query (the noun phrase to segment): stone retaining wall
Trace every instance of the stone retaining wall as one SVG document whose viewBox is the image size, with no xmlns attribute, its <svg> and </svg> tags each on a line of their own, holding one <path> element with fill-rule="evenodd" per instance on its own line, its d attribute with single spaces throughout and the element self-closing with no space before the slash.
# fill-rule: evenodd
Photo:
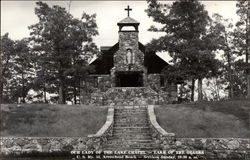
<svg viewBox="0 0 250 160">
<path fill-rule="evenodd" d="M 250 139 L 234 138 L 176 138 L 174 134 L 175 133 L 169 133 L 160 127 L 156 120 L 156 117 L 154 111 L 154 105 L 149 105 L 148 108 L 149 123 L 152 131 L 153 140 L 162 147 L 163 150 L 192 151 L 204 151 L 204 155 L 200 155 L 199 157 L 201 158 L 218 159 L 234 159 L 234 160 L 238 159 L 249 160 L 250 158 Z"/>
<path fill-rule="evenodd" d="M 175 138 L 172 146 L 170 146 L 171 149 L 182 150 L 204 150 L 205 154 L 200 156 L 202 157 L 208 157 L 211 159 L 234 159 L 234 160 L 238 159 L 249 160 L 250 158 L 250 139 L 232 138 Z"/>
<path fill-rule="evenodd" d="M 160 74 L 149 74 L 147 78 L 148 78 L 148 84 L 153 90 L 157 91 L 157 92 L 161 90 L 160 81 Z"/>
<path fill-rule="evenodd" d="M 158 103 L 158 95 L 155 91 L 148 87 L 114 87 L 116 88 L 111 88 L 105 93 L 103 97 L 104 101 L 104 105 L 139 105 L 154 104 Z"/>
<path fill-rule="evenodd" d="M 102 148 L 103 143 L 107 142 L 107 137 L 111 135 L 112 135 L 113 129 L 114 108 L 111 106 L 108 110 L 107 118 L 106 122 L 103 126 L 97 133 L 92 135 L 88 135 L 87 137 L 0 137 L 0 145 L 1 151 L 0 155 L 16 155 L 34 153 L 42 153 L 65 152 L 69 152 L 73 150 L 81 151 L 84 150 L 101 150 Z"/>
<path fill-rule="evenodd" d="M 115 73 L 114 71 L 113 75 L 91 75 L 89 79 L 83 84 L 82 85 L 81 93 L 80 97 L 81 103 L 88 105 L 107 105 L 112 103 L 112 99 L 113 100 L 118 98 L 114 96 L 118 93 L 111 94 L 111 97 L 106 98 L 107 92 L 110 90 L 114 90 L 114 91 L 118 90 L 115 88 L 123 88 L 127 90 L 128 92 L 131 91 L 136 92 L 136 95 L 132 93 L 130 94 L 131 96 L 137 96 L 137 100 L 143 96 L 143 98 L 147 98 L 149 100 L 148 104 L 162 104 L 171 103 L 177 100 L 177 85 L 173 84 L 169 84 L 167 83 L 163 86 L 161 88 L 160 83 L 160 74 L 148 74 L 143 75 L 144 87 L 115 87 Z M 153 92 L 157 93 L 155 95 L 149 94 L 148 95 L 148 90 L 154 90 L 149 92 Z M 131 99 L 126 99 L 126 104 L 124 105 L 129 105 L 129 103 Z M 93 84 L 98 81 L 97 86 Z M 142 88 L 147 88 L 146 91 L 141 89 Z M 138 106 L 142 103 L 138 102 L 137 104 Z M 145 96 L 145 92 L 146 93 L 148 97 Z M 109 101 L 105 101 L 105 100 L 105 99 Z M 127 89 L 130 88 L 132 89 Z"/>
<path fill-rule="evenodd" d="M 107 118 L 105 123 L 102 127 L 97 133 L 92 135 L 88 135 L 88 138 L 93 140 L 91 141 L 95 146 L 88 145 L 88 148 L 92 147 L 92 149 L 103 149 L 101 148 L 106 141 L 107 143 L 108 137 L 112 136 L 113 132 L 114 116 L 114 107 L 112 106 L 110 106 L 108 110 Z"/>
<path fill-rule="evenodd" d="M 159 144 L 162 149 L 169 149 L 171 144 L 173 144 L 175 136 L 175 134 L 173 133 L 169 133 L 167 132 L 157 123 L 156 118 L 154 111 L 154 105 L 149 105 L 147 109 L 148 109 L 148 117 L 150 129 L 151 129 L 152 137 L 156 144 Z"/>
<path fill-rule="evenodd" d="M 87 146 L 93 146 L 95 142 L 93 139 L 90 139 L 86 137 L 1 137 L 1 155 L 14 155 L 27 154 L 35 152 L 42 152 L 47 153 L 58 152 L 62 152 L 74 150 L 82 150 L 91 149 Z"/>
<path fill-rule="evenodd" d="M 43 138 L 39 137 L 1 137 L 1 155 L 17 155 L 33 153 L 39 153 L 68 152 L 72 151 L 97 150 L 101 146 L 95 145 L 100 143 L 99 138 L 94 139 L 85 137 L 45 137 Z M 221 138 L 175 138 L 177 139 L 172 139 L 172 143 L 168 143 L 169 139 L 161 139 L 165 150 L 190 151 L 204 150 L 205 155 L 200 155 L 200 157 L 204 157 L 212 159 L 236 159 L 249 160 L 250 153 L 249 142 L 250 144 L 250 139 L 228 138 L 229 139 Z"/>
<path fill-rule="evenodd" d="M 102 92 L 100 91 L 92 93 L 90 99 L 89 104 L 102 106 L 103 105 L 144 105 L 148 104 L 152 105 L 161 104 L 171 103 L 176 100 L 176 96 L 171 96 L 170 92 L 166 92 L 162 91 L 157 92 L 149 87 L 112 87 L 114 88 L 109 88 L 106 92 Z"/>
</svg>

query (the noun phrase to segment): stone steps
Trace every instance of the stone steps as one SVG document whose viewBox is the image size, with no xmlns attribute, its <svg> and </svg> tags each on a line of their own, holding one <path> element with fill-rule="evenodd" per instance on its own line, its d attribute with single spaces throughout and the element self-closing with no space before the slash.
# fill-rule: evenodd
<svg viewBox="0 0 250 160">
<path fill-rule="evenodd" d="M 107 139 L 114 140 L 118 140 L 116 139 L 120 140 L 118 139 L 127 140 L 134 140 L 132 139 L 137 140 L 152 140 L 152 138 L 150 134 L 146 135 L 112 135 L 114 136 Z"/>
<path fill-rule="evenodd" d="M 138 127 L 130 127 L 132 126 L 126 127 L 121 127 L 115 126 L 113 131 L 116 132 L 129 132 L 138 133 L 145 132 L 145 134 L 148 130 L 150 133 L 150 128 L 146 126 Z"/>
<path fill-rule="evenodd" d="M 114 114 L 115 113 L 146 113 L 147 111 L 147 109 L 136 109 L 130 108 L 132 109 L 119 109 L 115 110 Z"/>
<path fill-rule="evenodd" d="M 147 105 L 129 105 L 125 106 L 123 105 L 121 106 L 117 105 L 116 104 L 115 109 L 146 109 L 147 107 Z"/>
<path fill-rule="evenodd" d="M 114 127 L 123 128 L 127 127 L 125 128 L 133 127 L 146 127 L 149 125 L 147 124 L 142 123 L 144 124 L 141 123 L 138 123 L 134 124 L 130 123 L 128 124 L 114 124 Z M 128 130 L 127 128 L 126 130 Z"/>
<path fill-rule="evenodd" d="M 116 111 L 124 110 L 125 111 L 129 111 L 133 110 L 138 111 L 143 111 L 147 110 L 147 106 L 115 106 Z"/>
<path fill-rule="evenodd" d="M 117 119 L 113 122 L 116 123 L 125 123 L 134 122 L 132 123 L 136 122 L 139 122 L 148 123 L 148 120 L 143 119 L 139 119 L 135 118 L 131 119 L 121 118 L 122 119 Z"/>
<path fill-rule="evenodd" d="M 143 119 L 137 120 L 131 120 L 119 119 L 121 120 L 116 120 L 115 119 L 114 124 L 124 124 L 129 123 L 127 124 L 133 123 L 146 124 L 148 124 L 148 120 L 141 120 Z"/>
<path fill-rule="evenodd" d="M 129 112 L 127 113 L 115 113 L 115 115 L 116 117 L 121 116 L 128 116 L 132 117 L 137 116 L 147 117 L 147 114 L 145 113 L 136 113 L 130 112 L 132 113 Z"/>
<path fill-rule="evenodd" d="M 144 118 L 148 116 L 146 115 L 144 113 L 142 114 L 119 114 L 119 115 L 117 114 L 116 113 L 114 117 L 121 117 L 122 119 L 122 117 L 126 118 L 129 117 L 133 118 L 133 117 L 139 119 L 140 118 Z M 135 117 L 135 116 L 136 116 L 137 117 Z"/>
<path fill-rule="evenodd" d="M 121 111 L 117 112 L 119 111 L 115 112 L 115 115 L 139 115 L 142 114 L 140 115 L 145 114 L 148 113 L 146 111 L 144 112 L 145 111 L 141 112 L 135 111 L 131 112 Z"/>
<path fill-rule="evenodd" d="M 109 140 L 107 144 L 119 143 L 126 144 L 147 144 L 151 142 L 153 140 L 151 139 L 127 139 L 115 138 L 117 139 L 112 138 L 110 139 Z M 127 141 L 124 141 L 125 140 Z"/>
<path fill-rule="evenodd" d="M 152 138 L 148 137 L 150 138 L 140 137 L 142 138 L 131 138 L 133 137 L 126 138 L 112 137 L 113 138 L 108 138 L 109 142 L 107 142 L 107 144 L 114 143 L 130 144 L 137 143 L 135 144 L 144 143 L 150 143 L 152 142 Z"/>
<path fill-rule="evenodd" d="M 113 136 L 123 136 L 121 135 L 130 136 L 138 136 L 136 135 L 143 136 L 151 136 L 152 135 L 150 130 L 149 132 L 148 130 L 143 132 L 139 132 L 132 130 L 128 130 L 124 132 L 122 131 L 113 131 Z"/>
<path fill-rule="evenodd" d="M 151 132 L 147 131 L 149 132 L 143 132 L 139 133 L 133 132 L 113 132 L 113 137 L 122 137 L 120 138 L 125 137 L 130 137 L 134 138 L 139 137 L 143 137 L 148 138 L 146 137 L 151 137 Z"/>
<path fill-rule="evenodd" d="M 116 114 L 143 114 L 147 113 L 146 109 L 145 111 L 135 111 L 137 110 L 133 111 L 128 111 L 121 110 L 113 112 Z"/>
<path fill-rule="evenodd" d="M 104 146 L 103 145 L 104 149 L 117 150 L 134 150 L 132 149 L 147 150 L 157 149 L 160 147 L 153 143 L 153 142 L 151 130 L 149 126 L 148 119 L 147 110 L 146 106 L 139 107 L 139 106 L 134 107 L 132 106 L 117 106 L 119 107 L 115 107 L 114 114 L 113 134 L 110 138 L 109 136 L 107 142 Z"/>
<path fill-rule="evenodd" d="M 138 113 L 142 112 L 146 112 L 148 110 L 145 108 L 119 108 L 121 109 L 117 109 L 116 108 L 115 113 L 119 113 L 123 112 L 123 113 L 127 112 L 131 113 L 132 112 L 138 112 Z"/>
<path fill-rule="evenodd" d="M 146 123 L 126 123 L 128 124 L 120 123 L 116 123 L 115 122 L 114 127 L 146 127 L 149 125 Z"/>
<path fill-rule="evenodd" d="M 151 137 L 151 132 L 147 131 L 149 132 L 145 132 L 137 133 L 132 131 L 130 132 L 113 132 L 113 135 L 111 136 L 116 137 L 122 137 L 120 138 L 125 137 L 131 137 L 132 138 L 143 137 L 148 138 L 146 137 Z"/>
<path fill-rule="evenodd" d="M 134 111 L 146 111 L 147 110 L 147 106 L 138 106 L 140 107 L 136 106 L 138 107 L 134 106 L 123 106 L 119 107 L 115 107 L 116 111 L 122 111 L 120 110 L 125 111 L 129 111 L 129 112 L 133 110 Z"/>
<path fill-rule="evenodd" d="M 129 116 L 124 115 L 126 116 L 114 116 L 114 120 L 115 118 L 114 122 L 121 121 L 125 123 L 130 121 L 134 121 L 132 122 L 137 121 L 143 121 L 147 122 L 148 121 L 147 118 L 148 120 L 147 116 L 139 116 L 137 115 L 133 116 L 127 115 Z"/>
<path fill-rule="evenodd" d="M 125 114 L 123 115 L 115 115 L 114 118 L 121 118 L 129 120 L 131 119 L 129 118 L 134 119 L 139 119 L 137 120 L 141 119 L 145 119 L 146 121 L 147 115 L 143 114 L 139 115 L 140 114 Z"/>
<path fill-rule="evenodd" d="M 137 121 L 141 120 L 142 122 L 142 120 L 147 121 L 148 117 L 143 115 L 121 115 L 117 116 L 114 116 L 115 120 L 114 122 L 116 122 L 116 120 L 125 121 Z"/>
<path fill-rule="evenodd" d="M 120 127 L 118 126 L 120 125 L 124 127 L 133 127 L 133 125 L 135 125 L 138 127 L 147 127 L 148 126 L 148 122 L 141 122 L 143 121 L 139 122 L 141 121 L 137 122 L 139 121 L 131 122 L 132 121 L 128 122 L 116 122 L 115 121 L 114 126 Z M 141 126 L 137 126 L 139 125 L 141 125 Z"/>
<path fill-rule="evenodd" d="M 114 123 L 119 122 L 127 123 L 128 122 L 139 122 L 137 121 L 142 122 L 146 122 L 144 123 L 148 122 L 148 118 L 145 116 L 138 117 L 140 116 L 136 117 L 132 116 L 115 116 L 114 119 L 115 117 Z"/>
<path fill-rule="evenodd" d="M 139 131 L 131 130 L 122 131 L 118 130 L 120 131 L 113 131 L 113 136 L 125 136 L 125 137 L 129 136 L 133 137 L 138 136 L 136 137 L 145 136 L 151 136 L 152 135 L 151 131 L 147 130 L 148 131 L 137 132 Z"/>
<path fill-rule="evenodd" d="M 114 127 L 147 127 L 147 124 L 114 124 Z"/>
<path fill-rule="evenodd" d="M 115 129 L 119 130 L 122 129 L 128 129 L 141 130 L 146 129 L 144 130 L 149 129 L 151 128 L 147 126 L 148 127 L 116 127 Z"/>
<path fill-rule="evenodd" d="M 143 124 L 141 125 L 147 124 L 148 126 L 148 121 L 141 120 L 139 121 L 140 120 L 136 121 L 127 121 L 123 120 L 125 121 L 115 121 L 114 124 L 120 124 L 124 125 L 125 124 L 129 125 L 132 124 L 130 125 L 137 124 Z"/>
<path fill-rule="evenodd" d="M 114 120 L 115 118 L 114 123 L 117 122 L 124 122 L 124 123 L 128 122 L 132 122 L 141 121 L 148 122 L 147 118 L 148 119 L 146 116 L 136 116 L 138 117 L 132 116 L 116 116 L 115 115 Z"/>
<path fill-rule="evenodd" d="M 147 109 L 145 108 L 140 108 L 136 109 L 132 108 L 129 108 L 125 109 L 117 109 L 116 108 L 115 113 L 127 113 L 125 112 L 129 113 L 133 112 L 134 113 L 143 113 L 147 111 Z"/>
</svg>

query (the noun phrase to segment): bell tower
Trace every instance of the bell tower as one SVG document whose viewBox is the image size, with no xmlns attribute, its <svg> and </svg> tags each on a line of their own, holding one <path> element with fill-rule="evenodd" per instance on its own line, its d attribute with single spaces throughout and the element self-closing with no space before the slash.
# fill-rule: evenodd
<svg viewBox="0 0 250 160">
<path fill-rule="evenodd" d="M 127 17 L 122 20 L 119 22 L 117 24 L 119 28 L 118 35 L 119 33 L 119 49 L 114 55 L 114 66 L 111 70 L 111 74 L 114 80 L 113 79 L 114 85 L 112 86 L 121 87 L 133 87 L 137 86 L 140 87 L 144 86 L 145 82 L 146 72 L 147 72 L 143 64 L 144 60 L 144 54 L 139 48 L 139 40 L 138 36 L 139 30 L 138 28 L 140 23 L 134 19 L 130 17 L 130 11 L 132 10 L 129 6 L 124 10 L 127 11 Z M 126 82 L 129 81 L 131 82 Z"/>
<path fill-rule="evenodd" d="M 117 23 L 117 24 L 119 27 L 119 32 L 121 32 L 123 27 L 126 26 L 133 26 L 135 30 L 134 31 L 138 32 L 138 27 L 140 23 L 130 17 L 130 13 L 129 12 L 133 10 L 128 6 L 128 7 L 124 9 L 128 12 L 127 14 L 127 18 L 124 19 Z"/>
</svg>

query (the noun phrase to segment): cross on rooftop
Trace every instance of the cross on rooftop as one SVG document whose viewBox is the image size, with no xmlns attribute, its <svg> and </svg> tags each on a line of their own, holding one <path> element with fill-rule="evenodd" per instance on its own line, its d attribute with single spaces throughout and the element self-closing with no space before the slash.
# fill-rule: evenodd
<svg viewBox="0 0 250 160">
<path fill-rule="evenodd" d="M 129 16 L 129 12 L 133 10 L 130 8 L 129 9 L 129 4 L 126 9 L 125 7 L 125 9 L 128 13 L 128 18 Z"/>
</svg>

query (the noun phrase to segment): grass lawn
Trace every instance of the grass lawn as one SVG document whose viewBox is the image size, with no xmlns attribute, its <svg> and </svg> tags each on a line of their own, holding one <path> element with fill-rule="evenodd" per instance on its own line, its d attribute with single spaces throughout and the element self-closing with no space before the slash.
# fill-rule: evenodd
<svg viewBox="0 0 250 160">
<path fill-rule="evenodd" d="M 198 138 L 233 138 L 250 138 L 250 101 L 244 100 L 237 100 L 233 101 L 209 102 L 198 103 L 165 105 L 155 108 L 155 112 L 157 117 L 158 122 L 166 131 L 175 133 L 177 137 Z"/>
<path fill-rule="evenodd" d="M 78 137 L 96 133 L 102 126 L 106 120 L 107 111 L 107 107 L 101 107 L 78 105 L 59 105 L 37 104 L 27 104 L 19 106 L 15 104 L 1 104 L 1 117 L 0 121 L 1 127 L 1 131 L 0 129 L 1 136 L 52 136 L 50 137 L 70 136 L 68 137 L 74 136 Z"/>
</svg>

